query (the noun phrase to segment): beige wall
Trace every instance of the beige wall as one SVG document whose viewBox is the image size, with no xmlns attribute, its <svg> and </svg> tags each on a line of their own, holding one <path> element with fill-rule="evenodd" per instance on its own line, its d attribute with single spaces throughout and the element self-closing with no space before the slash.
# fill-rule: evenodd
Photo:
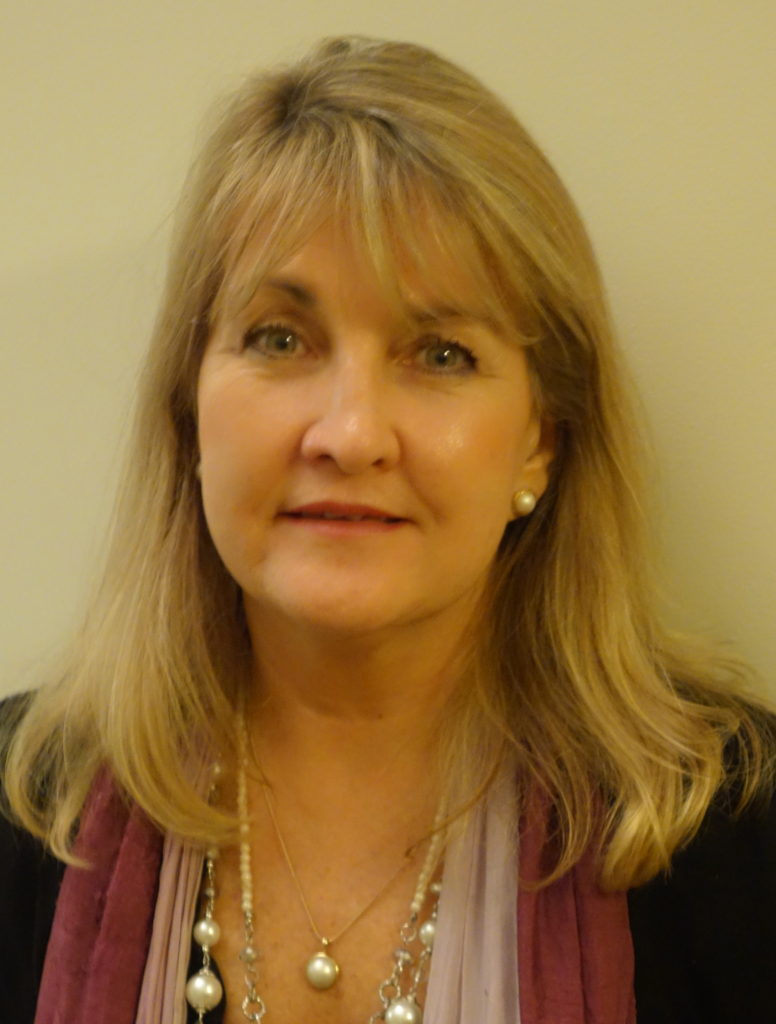
<svg viewBox="0 0 776 1024">
<path fill-rule="evenodd" d="M 776 552 L 772 537 L 776 508 L 776 11 L 774 0 L 586 0 L 575 3 L 472 0 L 466 3 L 287 0 L 283 3 L 128 0 L 127 4 L 43 0 L 13 5 L 4 13 L 0 61 L 2 107 L 1 256 L 2 613 L 0 617 L 0 693 L 28 684 L 74 621 L 96 559 L 116 477 L 116 461 L 137 366 L 158 292 L 169 215 L 201 114 L 210 100 L 252 67 L 293 54 L 318 35 L 352 31 L 410 39 L 434 46 L 481 75 L 508 99 L 553 157 L 583 209 L 604 266 L 616 318 L 654 427 L 667 581 L 677 621 L 728 638 L 776 684 Z"/>
</svg>

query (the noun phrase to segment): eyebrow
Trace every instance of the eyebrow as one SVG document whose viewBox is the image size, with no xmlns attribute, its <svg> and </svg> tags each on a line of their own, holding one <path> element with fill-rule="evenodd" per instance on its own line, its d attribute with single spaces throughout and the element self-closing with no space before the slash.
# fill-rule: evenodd
<svg viewBox="0 0 776 1024">
<path fill-rule="evenodd" d="M 470 320 L 485 321 L 484 317 L 472 311 L 464 310 L 448 305 L 436 304 L 420 305 L 407 302 L 404 307 L 408 319 L 419 324 L 442 321 L 455 320 Z M 260 287 L 268 288 L 285 293 L 301 305 L 308 308 L 314 308 L 318 303 L 318 299 L 314 291 L 292 278 L 267 278 Z"/>
<path fill-rule="evenodd" d="M 289 295 L 300 304 L 307 307 L 314 307 L 317 303 L 317 298 L 313 292 L 298 282 L 291 279 L 283 278 L 271 278 L 264 281 L 260 287 L 271 288 L 285 293 Z"/>
<path fill-rule="evenodd" d="M 408 315 L 415 321 L 419 323 L 438 321 L 444 321 L 453 319 L 478 320 L 483 319 L 471 312 L 445 305 L 427 305 L 419 306 L 408 303 L 406 307 Z"/>
</svg>

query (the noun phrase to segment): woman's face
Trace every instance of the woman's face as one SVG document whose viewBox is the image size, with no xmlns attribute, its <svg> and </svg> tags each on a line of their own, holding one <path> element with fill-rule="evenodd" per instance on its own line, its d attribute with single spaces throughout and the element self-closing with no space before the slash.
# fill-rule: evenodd
<svg viewBox="0 0 776 1024">
<path fill-rule="evenodd" d="M 215 324 L 204 355 L 197 387 L 203 504 L 212 539 L 226 567 L 242 589 L 249 623 L 266 624 L 279 619 L 354 635 L 434 618 L 463 624 L 481 592 L 511 510 L 512 492 L 526 487 L 540 495 L 546 485 L 550 451 L 534 409 L 524 354 L 516 344 L 470 312 L 477 298 L 458 266 L 439 265 L 435 274 L 458 299 L 453 309 L 420 280 L 404 280 L 405 318 L 385 298 L 363 252 L 330 223 L 262 281 L 247 308 L 225 311 Z"/>
</svg>

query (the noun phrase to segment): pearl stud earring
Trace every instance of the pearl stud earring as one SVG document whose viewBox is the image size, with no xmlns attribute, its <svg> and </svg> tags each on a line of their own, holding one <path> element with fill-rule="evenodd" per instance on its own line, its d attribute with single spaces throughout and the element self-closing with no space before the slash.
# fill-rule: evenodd
<svg viewBox="0 0 776 1024">
<path fill-rule="evenodd" d="M 516 517 L 523 517 L 531 514 L 536 507 L 537 497 L 533 491 L 524 489 L 514 493 L 512 500 L 512 505 L 514 513 Z"/>
</svg>

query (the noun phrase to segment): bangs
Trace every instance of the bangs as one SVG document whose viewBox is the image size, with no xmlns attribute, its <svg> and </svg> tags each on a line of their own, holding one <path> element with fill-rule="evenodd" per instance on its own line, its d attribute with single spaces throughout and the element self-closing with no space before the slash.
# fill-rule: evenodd
<svg viewBox="0 0 776 1024">
<path fill-rule="evenodd" d="M 227 310 L 238 312 L 245 308 L 266 276 L 285 263 L 326 223 L 334 223 L 361 251 L 374 272 L 386 299 L 400 315 L 407 312 L 407 282 L 421 282 L 424 299 L 432 295 L 434 304 L 489 323 L 521 345 L 533 340 L 521 262 L 516 252 L 509 252 L 501 231 L 472 189 L 468 194 L 459 174 L 455 177 L 431 161 L 378 117 L 328 119 L 316 116 L 269 138 L 245 167 L 234 167 L 213 207 L 221 207 L 220 282 L 210 312 L 211 323 Z"/>
</svg>

